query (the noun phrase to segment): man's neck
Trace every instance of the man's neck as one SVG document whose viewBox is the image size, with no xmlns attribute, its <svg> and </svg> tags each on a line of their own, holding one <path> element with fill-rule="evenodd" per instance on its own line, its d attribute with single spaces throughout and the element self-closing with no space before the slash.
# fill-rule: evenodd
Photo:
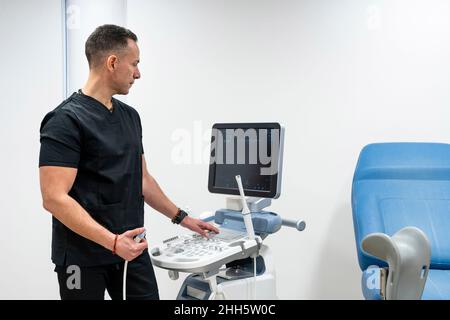
<svg viewBox="0 0 450 320">
<path fill-rule="evenodd" d="M 95 99 L 104 105 L 108 110 L 112 110 L 113 105 L 112 104 L 112 97 L 113 93 L 110 88 L 104 86 L 104 81 L 101 80 L 100 77 L 90 74 L 88 79 L 86 83 L 82 89 L 82 93 Z"/>
</svg>

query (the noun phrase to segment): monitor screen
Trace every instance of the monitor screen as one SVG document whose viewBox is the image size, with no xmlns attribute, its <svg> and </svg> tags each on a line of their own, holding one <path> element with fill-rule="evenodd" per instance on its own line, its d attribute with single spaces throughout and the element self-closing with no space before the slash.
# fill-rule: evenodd
<svg viewBox="0 0 450 320">
<path fill-rule="evenodd" d="M 279 123 L 230 123 L 226 124 L 215 124 L 212 131 L 208 189 L 214 193 L 240 195 L 235 177 L 240 174 L 246 196 L 250 196 L 266 198 L 277 198 L 280 194 L 284 130 Z"/>
</svg>

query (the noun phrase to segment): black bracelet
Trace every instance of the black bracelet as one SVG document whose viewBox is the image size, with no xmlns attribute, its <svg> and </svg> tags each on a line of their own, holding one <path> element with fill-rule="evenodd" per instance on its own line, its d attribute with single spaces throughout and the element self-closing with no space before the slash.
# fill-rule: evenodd
<svg viewBox="0 0 450 320">
<path fill-rule="evenodd" d="M 182 209 L 178 209 L 178 213 L 173 218 L 171 221 L 175 224 L 180 224 L 185 217 L 189 215 L 183 210 Z"/>
</svg>

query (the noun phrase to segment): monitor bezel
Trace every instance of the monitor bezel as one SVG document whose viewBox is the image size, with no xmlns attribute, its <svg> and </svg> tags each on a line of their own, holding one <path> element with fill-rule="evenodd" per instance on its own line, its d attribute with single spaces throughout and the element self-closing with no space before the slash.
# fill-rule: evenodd
<svg viewBox="0 0 450 320">
<path fill-rule="evenodd" d="M 252 128 L 263 129 L 278 129 L 280 134 L 279 133 L 280 145 L 278 159 L 278 169 L 270 186 L 270 191 L 260 191 L 245 189 L 244 187 L 244 192 L 246 196 L 276 199 L 280 196 L 281 192 L 282 169 L 284 142 L 284 128 L 280 123 L 274 122 L 262 122 L 258 123 L 215 123 L 212 128 L 212 134 L 214 129 L 248 129 Z M 233 189 L 214 187 L 214 181 L 215 175 L 212 173 L 215 172 L 216 164 L 212 160 L 212 142 L 213 136 L 211 133 L 211 140 L 210 159 L 208 179 L 208 190 L 212 193 L 230 195 L 239 195 L 239 189 Z"/>
</svg>

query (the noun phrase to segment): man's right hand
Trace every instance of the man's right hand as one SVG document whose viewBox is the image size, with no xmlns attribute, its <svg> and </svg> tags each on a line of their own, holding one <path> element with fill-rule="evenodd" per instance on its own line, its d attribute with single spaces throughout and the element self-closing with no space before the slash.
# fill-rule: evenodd
<svg viewBox="0 0 450 320">
<path fill-rule="evenodd" d="M 116 254 L 118 255 L 127 261 L 130 261 L 142 254 L 142 253 L 148 246 L 146 239 L 142 239 L 140 243 L 136 243 L 133 238 L 142 232 L 146 229 L 142 227 L 127 231 L 117 237 L 116 248 Z"/>
</svg>

